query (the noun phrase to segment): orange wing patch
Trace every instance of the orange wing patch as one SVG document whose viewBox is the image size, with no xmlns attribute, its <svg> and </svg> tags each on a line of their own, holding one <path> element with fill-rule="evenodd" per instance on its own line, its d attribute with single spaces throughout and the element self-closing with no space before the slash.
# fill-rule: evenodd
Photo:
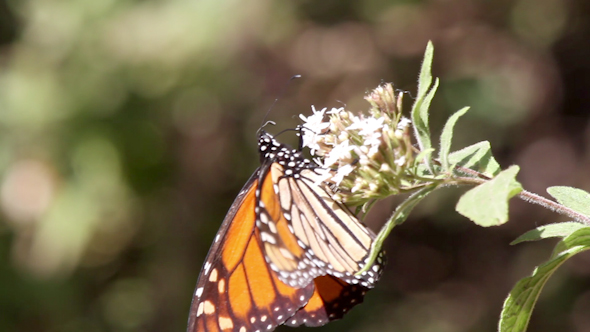
<svg viewBox="0 0 590 332">
<path fill-rule="evenodd" d="M 187 332 L 205 332 L 230 331 L 241 332 L 261 330 L 268 331 L 281 324 L 306 303 L 313 293 L 313 283 L 303 288 L 293 288 L 282 283 L 277 276 L 266 264 L 259 232 L 255 226 L 255 215 L 254 210 L 256 181 L 252 181 L 246 191 L 239 195 L 227 216 L 209 253 L 199 279 L 191 307 Z"/>
<path fill-rule="evenodd" d="M 225 241 L 224 248 L 221 253 L 223 264 L 229 271 L 234 270 L 237 264 L 241 261 L 243 254 L 250 239 L 250 237 L 243 235 L 252 233 L 255 223 L 255 214 L 253 213 L 255 205 L 254 184 L 249 190 L 238 210 L 233 217 L 226 234 L 224 236 Z"/>
<path fill-rule="evenodd" d="M 277 164 L 273 164 L 263 180 L 260 190 L 260 206 L 258 207 L 259 219 L 256 224 L 260 231 L 266 257 L 268 262 L 275 271 L 290 272 L 298 272 L 303 273 L 300 263 L 306 259 L 303 244 L 294 236 L 293 232 L 281 206 L 281 201 L 274 188 L 274 181 L 277 176 L 282 173 L 282 166 Z M 306 282 L 289 284 L 294 287 L 302 287 L 311 283 L 311 277 Z M 285 281 L 285 277 L 281 276 L 281 280 Z"/>
</svg>

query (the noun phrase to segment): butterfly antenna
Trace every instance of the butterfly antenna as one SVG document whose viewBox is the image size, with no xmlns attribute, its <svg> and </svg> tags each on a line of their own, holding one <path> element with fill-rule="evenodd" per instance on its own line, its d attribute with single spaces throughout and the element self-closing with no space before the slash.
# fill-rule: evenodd
<svg viewBox="0 0 590 332">
<path fill-rule="evenodd" d="M 344 102 L 340 100 L 336 100 L 337 102 L 343 105 L 343 107 L 345 107 L 346 109 L 347 105 L 345 102 Z"/>
<path fill-rule="evenodd" d="M 275 99 L 267 111 L 264 117 L 261 125 L 258 131 L 259 133 L 267 124 L 271 123 L 274 125 L 275 123 L 271 121 L 266 121 L 266 120 L 272 109 L 278 101 L 280 99 L 283 97 L 289 85 L 294 79 L 299 78 L 302 76 L 300 75 L 293 75 L 289 80 L 282 89 L 278 96 Z"/>
<path fill-rule="evenodd" d="M 411 91 L 407 90 L 399 89 L 395 89 L 395 92 L 403 94 L 405 94 L 409 95 L 410 98 L 415 100 L 416 98 L 413 96 Z"/>
</svg>

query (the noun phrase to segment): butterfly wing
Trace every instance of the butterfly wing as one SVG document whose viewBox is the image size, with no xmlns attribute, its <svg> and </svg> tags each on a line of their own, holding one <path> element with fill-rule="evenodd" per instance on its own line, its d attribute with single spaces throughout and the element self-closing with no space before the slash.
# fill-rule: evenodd
<svg viewBox="0 0 590 332">
<path fill-rule="evenodd" d="M 258 170 L 246 184 L 232 205 L 220 229 L 208 254 L 197 284 L 190 311 L 187 332 L 240 331 L 270 331 L 290 317 L 300 308 L 306 304 L 313 293 L 314 285 L 310 284 L 301 288 L 290 287 L 279 280 L 275 272 L 271 270 L 266 262 L 259 230 L 255 227 L 256 221 L 255 207 L 256 203 L 256 191 L 258 187 L 258 174 L 263 171 Z"/>
<path fill-rule="evenodd" d="M 262 165 L 246 184 L 232 205 L 212 245 L 199 278 L 191 306 L 187 332 L 216 331 L 271 331 L 279 324 L 318 326 L 341 317 L 352 307 L 361 302 L 367 290 L 372 288 L 381 275 L 383 260 L 382 252 L 369 271 L 360 276 L 354 274 L 364 266 L 375 235 L 367 228 L 344 206 L 333 200 L 331 190 L 323 185 L 308 161 L 296 151 L 290 150 L 262 131 L 259 138 Z"/>
<path fill-rule="evenodd" d="M 325 275 L 314 279 L 315 290 L 312 296 L 304 307 L 297 311 L 296 314 L 289 318 L 284 324 L 293 327 L 301 325 L 312 326 L 321 326 L 332 320 L 339 319 L 353 307 L 358 304 L 363 302 L 364 296 L 369 289 L 360 285 L 355 285 L 347 283 L 340 279 L 329 275 Z"/>
<path fill-rule="evenodd" d="M 335 201 L 329 188 L 319 184 L 318 175 L 311 169 L 305 169 L 294 175 L 287 175 L 286 167 L 274 162 L 270 168 L 268 180 L 263 180 L 257 209 L 258 219 L 262 221 L 260 227 L 267 260 L 272 269 L 278 273 L 280 280 L 293 287 L 303 287 L 309 284 L 318 276 L 331 275 L 349 284 L 358 284 L 367 288 L 373 288 L 381 273 L 384 257 L 383 252 L 368 271 L 359 276 L 355 275 L 365 264 L 375 236 L 373 232 L 365 226 L 344 206 Z"/>
</svg>

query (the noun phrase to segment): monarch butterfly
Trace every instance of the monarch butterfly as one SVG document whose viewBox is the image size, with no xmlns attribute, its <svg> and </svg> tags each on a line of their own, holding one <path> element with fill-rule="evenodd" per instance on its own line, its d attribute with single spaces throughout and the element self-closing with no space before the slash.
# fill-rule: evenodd
<svg viewBox="0 0 590 332">
<path fill-rule="evenodd" d="M 230 208 L 217 234 L 208 254 L 198 280 L 190 309 L 187 332 L 218 331 L 271 331 L 280 324 L 291 326 L 321 326 L 332 320 L 340 318 L 351 308 L 362 301 L 365 294 L 381 276 L 384 256 L 382 252 L 372 267 L 360 276 L 354 276 L 364 265 L 375 235 L 367 228 L 344 206 L 333 200 L 331 190 L 319 182 L 317 168 L 297 150 L 291 150 L 261 129 L 257 135 L 261 164 L 244 186 Z"/>
</svg>

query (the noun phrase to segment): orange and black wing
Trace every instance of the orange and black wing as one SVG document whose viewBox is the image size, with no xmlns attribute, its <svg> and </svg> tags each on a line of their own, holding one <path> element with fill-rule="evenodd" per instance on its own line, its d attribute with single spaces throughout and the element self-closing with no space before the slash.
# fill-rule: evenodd
<svg viewBox="0 0 590 332">
<path fill-rule="evenodd" d="M 329 189 L 316 184 L 310 170 L 301 172 L 305 177 L 286 176 L 281 165 L 275 163 L 268 167 L 269 171 L 261 177 L 256 210 L 257 222 L 267 261 L 272 270 L 277 273 L 280 280 L 293 287 L 308 287 L 312 283 L 315 291 L 308 302 L 283 324 L 291 326 L 321 326 L 333 320 L 339 319 L 354 306 L 362 302 L 367 291 L 373 288 L 382 273 L 385 257 L 383 251 L 367 272 L 359 276 L 354 275 L 363 267 L 375 236 L 373 232 L 358 221 L 346 207 L 338 204 L 333 200 Z"/>
<path fill-rule="evenodd" d="M 275 272 L 271 270 L 265 260 L 265 256 L 259 230 L 256 226 L 256 191 L 258 187 L 259 169 L 247 183 L 234 202 L 221 227 L 209 252 L 198 280 L 190 310 L 187 332 L 195 332 L 234 331 L 238 332 L 257 331 L 271 331 L 278 325 L 283 323 L 308 302 L 314 291 L 314 285 L 311 283 L 305 287 L 297 288 L 288 286 L 279 280 Z"/>
<path fill-rule="evenodd" d="M 304 287 L 320 276 L 331 275 L 349 284 L 372 288 L 381 275 L 384 255 L 382 252 L 368 271 L 359 276 L 355 275 L 366 263 L 375 236 L 373 232 L 365 226 L 344 206 L 333 200 L 331 190 L 317 181 L 318 175 L 311 169 L 306 169 L 296 173 L 287 174 L 289 169 L 277 163 L 273 163 L 269 168 L 268 174 L 260 179 L 261 183 L 257 209 L 258 223 L 267 260 L 272 269 L 277 272 L 280 280 L 293 287 Z"/>
<path fill-rule="evenodd" d="M 366 273 L 359 276 L 354 275 L 364 266 L 375 235 L 367 228 L 344 206 L 334 201 L 330 189 L 321 184 L 309 161 L 302 157 L 300 152 L 288 149 L 266 133 L 260 132 L 259 143 L 262 165 L 246 184 L 232 205 L 212 245 L 199 278 L 191 306 L 187 332 L 216 331 L 271 331 L 279 324 L 318 326 L 342 317 L 350 308 L 361 302 L 367 290 L 372 288 L 381 275 L 383 260 L 382 254 Z"/>
<path fill-rule="evenodd" d="M 329 275 L 314 278 L 314 283 L 315 289 L 312 296 L 304 307 L 297 311 L 296 314 L 289 318 L 284 324 L 290 326 L 296 326 L 303 325 L 315 327 L 324 325 L 330 321 L 342 318 L 351 308 L 358 304 L 363 302 L 364 296 L 369 289 L 360 285 L 349 284 L 340 279 Z"/>
</svg>

